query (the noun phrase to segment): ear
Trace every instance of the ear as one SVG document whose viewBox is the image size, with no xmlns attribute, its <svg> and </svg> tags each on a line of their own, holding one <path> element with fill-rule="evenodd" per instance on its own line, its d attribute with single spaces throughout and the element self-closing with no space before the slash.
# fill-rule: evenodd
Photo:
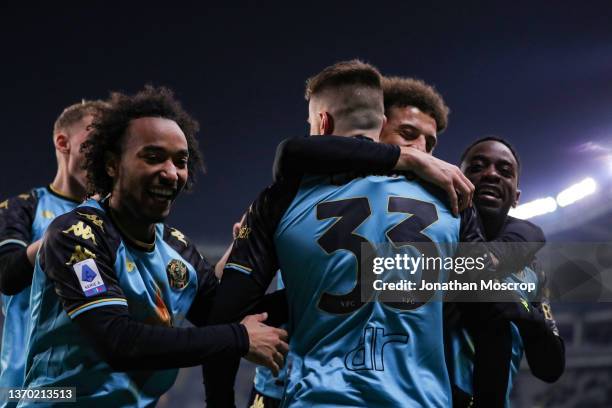
<svg viewBox="0 0 612 408">
<path fill-rule="evenodd" d="M 114 155 L 108 154 L 106 158 L 105 169 L 107 174 L 111 177 L 116 177 L 118 173 L 118 163 Z"/>
<path fill-rule="evenodd" d="M 57 133 L 59 134 L 54 135 L 54 143 L 55 149 L 61 153 L 65 153 L 63 154 L 69 153 L 70 149 L 70 143 L 69 138 L 66 134 L 62 133 Z"/>
<path fill-rule="evenodd" d="M 515 209 L 518 204 L 521 192 L 522 191 L 517 189 L 515 198 L 512 205 L 513 209 L 514 207 Z"/>
<path fill-rule="evenodd" d="M 333 118 L 328 111 L 324 111 L 323 112 L 319 112 L 320 124 L 319 129 L 319 133 L 322 135 L 330 135 L 333 133 L 334 129 L 334 123 Z"/>
</svg>

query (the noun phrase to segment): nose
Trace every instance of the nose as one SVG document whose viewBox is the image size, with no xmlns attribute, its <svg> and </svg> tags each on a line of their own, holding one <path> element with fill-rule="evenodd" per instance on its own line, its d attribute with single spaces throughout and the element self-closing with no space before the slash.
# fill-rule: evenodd
<svg viewBox="0 0 612 408">
<path fill-rule="evenodd" d="M 499 181 L 500 177 L 494 164 L 489 164 L 485 169 L 481 177 L 483 179 L 489 180 L 492 181 Z"/>
<path fill-rule="evenodd" d="M 163 165 L 163 167 L 160 173 L 161 177 L 165 180 L 169 182 L 174 183 L 178 180 L 178 171 L 175 165 L 172 160 L 166 160 Z"/>
</svg>

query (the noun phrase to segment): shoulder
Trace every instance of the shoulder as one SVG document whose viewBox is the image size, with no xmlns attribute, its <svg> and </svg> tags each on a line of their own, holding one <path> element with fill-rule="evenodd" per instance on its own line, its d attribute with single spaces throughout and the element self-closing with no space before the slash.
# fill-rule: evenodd
<svg viewBox="0 0 612 408">
<path fill-rule="evenodd" d="M 4 199 L 0 198 L 0 214 L 11 213 L 17 211 L 32 210 L 36 207 L 40 193 L 39 192 L 40 189 L 32 189 L 32 190 L 19 194 L 15 196 Z"/>
<path fill-rule="evenodd" d="M 527 220 L 521 219 L 508 215 L 506 221 L 506 225 L 519 224 L 520 224 L 528 226 L 533 229 L 539 231 L 543 233 L 542 229 L 537 225 Z"/>
<path fill-rule="evenodd" d="M 182 256 L 186 260 L 194 266 L 202 260 L 205 260 L 198 250 L 196 246 L 191 239 L 190 239 L 182 232 L 178 229 L 169 225 L 163 224 L 163 241 Z"/>
<path fill-rule="evenodd" d="M 194 246 L 193 242 L 182 232 L 178 229 L 163 223 L 163 238 L 164 242 L 171 246 L 171 247 L 179 252 L 187 248 Z"/>
<path fill-rule="evenodd" d="M 117 247 L 120 241 L 120 236 L 106 212 L 96 203 L 91 200 L 70 211 L 57 217 L 50 225 L 47 231 L 48 239 L 62 239 L 61 237 L 83 241 L 97 246 L 102 243 Z"/>
</svg>

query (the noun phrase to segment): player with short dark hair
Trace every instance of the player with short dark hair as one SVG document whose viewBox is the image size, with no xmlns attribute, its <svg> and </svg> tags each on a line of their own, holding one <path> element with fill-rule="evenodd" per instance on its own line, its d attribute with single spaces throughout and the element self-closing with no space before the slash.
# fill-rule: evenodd
<svg viewBox="0 0 612 408">
<path fill-rule="evenodd" d="M 2 340 L 2 354 L 0 358 L 0 387 L 19 387 L 23 385 L 25 360 L 25 345 L 30 312 L 30 287 L 32 280 L 34 260 L 45 230 L 54 218 L 74 208 L 86 197 L 86 176 L 82 168 L 83 156 L 79 148 L 88 136 L 93 118 L 105 105 L 102 101 L 83 101 L 66 108 L 57 119 L 53 128 L 53 141 L 57 163 L 57 171 L 54 179 L 50 186 L 35 188 L 26 193 L 5 200 L 0 203 L 0 289 L 5 316 Z"/>
<path fill-rule="evenodd" d="M 536 284 L 538 290 L 534 293 L 517 290 L 512 301 L 481 304 L 448 304 L 449 316 L 453 315 L 452 308 L 458 308 L 462 314 L 448 319 L 446 324 L 449 370 L 453 384 L 453 407 L 483 406 L 509 406 L 513 380 L 519 369 L 524 350 L 532 373 L 537 377 L 548 382 L 555 382 L 564 372 L 564 344 L 557 329 L 548 300 L 545 274 L 535 259 L 531 264 L 502 278 L 506 282 L 531 282 Z M 491 136 L 477 140 L 467 147 L 461 156 L 461 169 L 476 187 L 474 201 L 482 221 L 485 237 L 489 240 L 496 239 L 508 225 L 519 221 L 508 215 L 510 208 L 517 205 L 520 194 L 518 187 L 520 168 L 520 161 L 514 148 L 507 140 Z M 489 322 L 486 330 L 482 330 L 483 321 Z"/>
<path fill-rule="evenodd" d="M 100 201 L 89 200 L 56 220 L 49 227 L 36 264 L 32 290 L 32 326 L 28 348 L 25 385 L 29 388 L 75 386 L 77 403 L 104 406 L 153 406 L 159 397 L 174 383 L 179 367 L 198 365 L 211 356 L 242 356 L 277 371 L 287 347 L 285 342 L 286 332 L 263 325 L 266 314 L 248 316 L 238 323 L 204 327 L 218 284 L 211 265 L 201 256 L 192 242 L 178 230 L 163 223 L 180 191 L 192 184 L 201 159 L 194 136 L 198 125 L 183 109 L 169 89 L 148 86 L 136 95 L 113 94 L 110 103 L 93 123 L 93 134 L 84 146 L 90 191 L 109 195 Z M 186 320 L 198 327 L 180 327 Z"/>
<path fill-rule="evenodd" d="M 349 175 L 338 177 L 300 175 L 288 177 L 279 177 L 273 185 L 264 190 L 251 206 L 242 226 L 251 232 L 247 236 L 236 239 L 220 285 L 218 302 L 232 295 L 235 302 L 219 304 L 214 307 L 211 317 L 215 322 L 232 321 L 261 297 L 279 267 L 286 287 L 290 313 L 289 328 L 291 334 L 291 366 L 283 404 L 293 406 L 450 406 L 450 385 L 444 359 L 442 327 L 442 303 L 433 301 L 400 303 L 362 302 L 360 271 L 362 246 L 399 242 L 450 243 L 480 237 L 474 212 L 463 212 L 461 219 L 455 218 L 438 193 L 407 176 L 367 176 Z M 344 123 L 331 112 L 352 112 L 343 108 L 342 103 L 367 105 L 358 98 L 373 98 L 377 91 L 368 83 L 355 90 L 355 81 L 345 86 L 339 78 L 325 95 L 310 94 L 309 113 L 310 135 L 338 133 L 334 123 Z M 374 151 L 378 158 L 378 169 L 391 168 L 397 161 L 397 148 L 366 142 L 361 150 Z M 349 127 L 341 129 L 339 139 L 360 135 L 378 140 L 380 129 L 355 131 Z M 367 101 L 373 108 L 372 116 L 383 114 L 381 91 L 375 103 Z M 453 249 L 447 245 L 436 246 L 436 254 L 451 256 Z M 425 278 L 428 282 L 444 278 L 447 271 L 440 270 Z M 428 292 L 429 300 L 436 299 L 442 293 Z M 430 255 L 431 248 L 424 245 L 418 248 Z M 422 385 L 422 378 L 428 378 L 427 385 Z M 211 392 L 219 392 L 220 386 Z"/>
<path fill-rule="evenodd" d="M 383 81 L 383 88 L 385 92 L 385 106 L 388 119 L 381 134 L 381 141 L 405 147 L 409 147 L 430 154 L 436 143 L 438 126 L 431 112 L 439 112 L 435 115 L 446 125 L 446 114 L 448 110 L 441 97 L 430 87 L 421 81 L 408 78 L 395 78 Z M 358 171 L 363 172 L 373 168 L 378 169 L 383 163 L 367 144 L 362 141 L 330 137 L 326 141 L 324 137 L 288 140 L 279 149 L 276 165 L 277 178 L 283 174 L 308 173 L 324 173 L 332 171 Z M 527 237 L 539 237 L 542 233 L 526 222 L 515 220 L 505 226 L 504 235 L 498 230 L 493 238 L 508 241 L 518 240 L 524 242 Z M 505 397 L 507 374 L 503 371 L 492 369 L 480 370 L 483 384 L 491 384 L 496 377 L 504 384 L 486 389 Z M 488 349 L 489 353 L 481 351 L 480 357 L 499 356 L 499 349 Z M 504 270 L 523 267 L 520 262 L 506 262 Z M 530 260 L 534 253 L 529 246 L 518 251 L 527 250 L 525 259 Z M 503 357 L 486 360 L 498 363 L 511 360 Z M 400 157 L 396 167 L 405 166 Z M 485 218 L 485 230 L 489 220 Z M 495 334 L 494 330 L 488 330 L 489 334 Z M 482 362 L 480 367 L 487 367 Z M 507 319 L 502 322 L 507 325 Z M 414 161 L 412 170 L 419 170 L 414 168 Z M 475 307 L 488 307 L 476 305 Z M 419 104 L 414 106 L 409 103 Z"/>
</svg>

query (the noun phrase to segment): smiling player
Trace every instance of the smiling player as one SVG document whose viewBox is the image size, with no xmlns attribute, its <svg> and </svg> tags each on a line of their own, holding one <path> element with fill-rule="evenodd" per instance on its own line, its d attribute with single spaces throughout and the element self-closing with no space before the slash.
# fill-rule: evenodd
<svg viewBox="0 0 612 408">
<path fill-rule="evenodd" d="M 91 191 L 105 197 L 101 202 L 90 200 L 54 221 L 49 228 L 37 260 L 32 289 L 32 328 L 28 350 L 25 385 L 29 388 L 75 386 L 77 403 L 101 406 L 151 406 L 174 383 L 179 367 L 198 365 L 211 356 L 242 356 L 277 371 L 287 348 L 284 331 L 263 325 L 266 315 L 247 316 L 241 323 L 203 327 L 218 284 L 211 265 L 199 254 L 194 244 L 178 230 L 163 224 L 175 199 L 183 189 L 191 189 L 201 160 L 195 137 L 198 125 L 182 108 L 168 89 L 147 87 L 136 95 L 113 94 L 110 105 L 93 124 L 94 130 L 85 147 L 86 165 Z M 199 327 L 180 328 L 186 319 Z"/>
</svg>

